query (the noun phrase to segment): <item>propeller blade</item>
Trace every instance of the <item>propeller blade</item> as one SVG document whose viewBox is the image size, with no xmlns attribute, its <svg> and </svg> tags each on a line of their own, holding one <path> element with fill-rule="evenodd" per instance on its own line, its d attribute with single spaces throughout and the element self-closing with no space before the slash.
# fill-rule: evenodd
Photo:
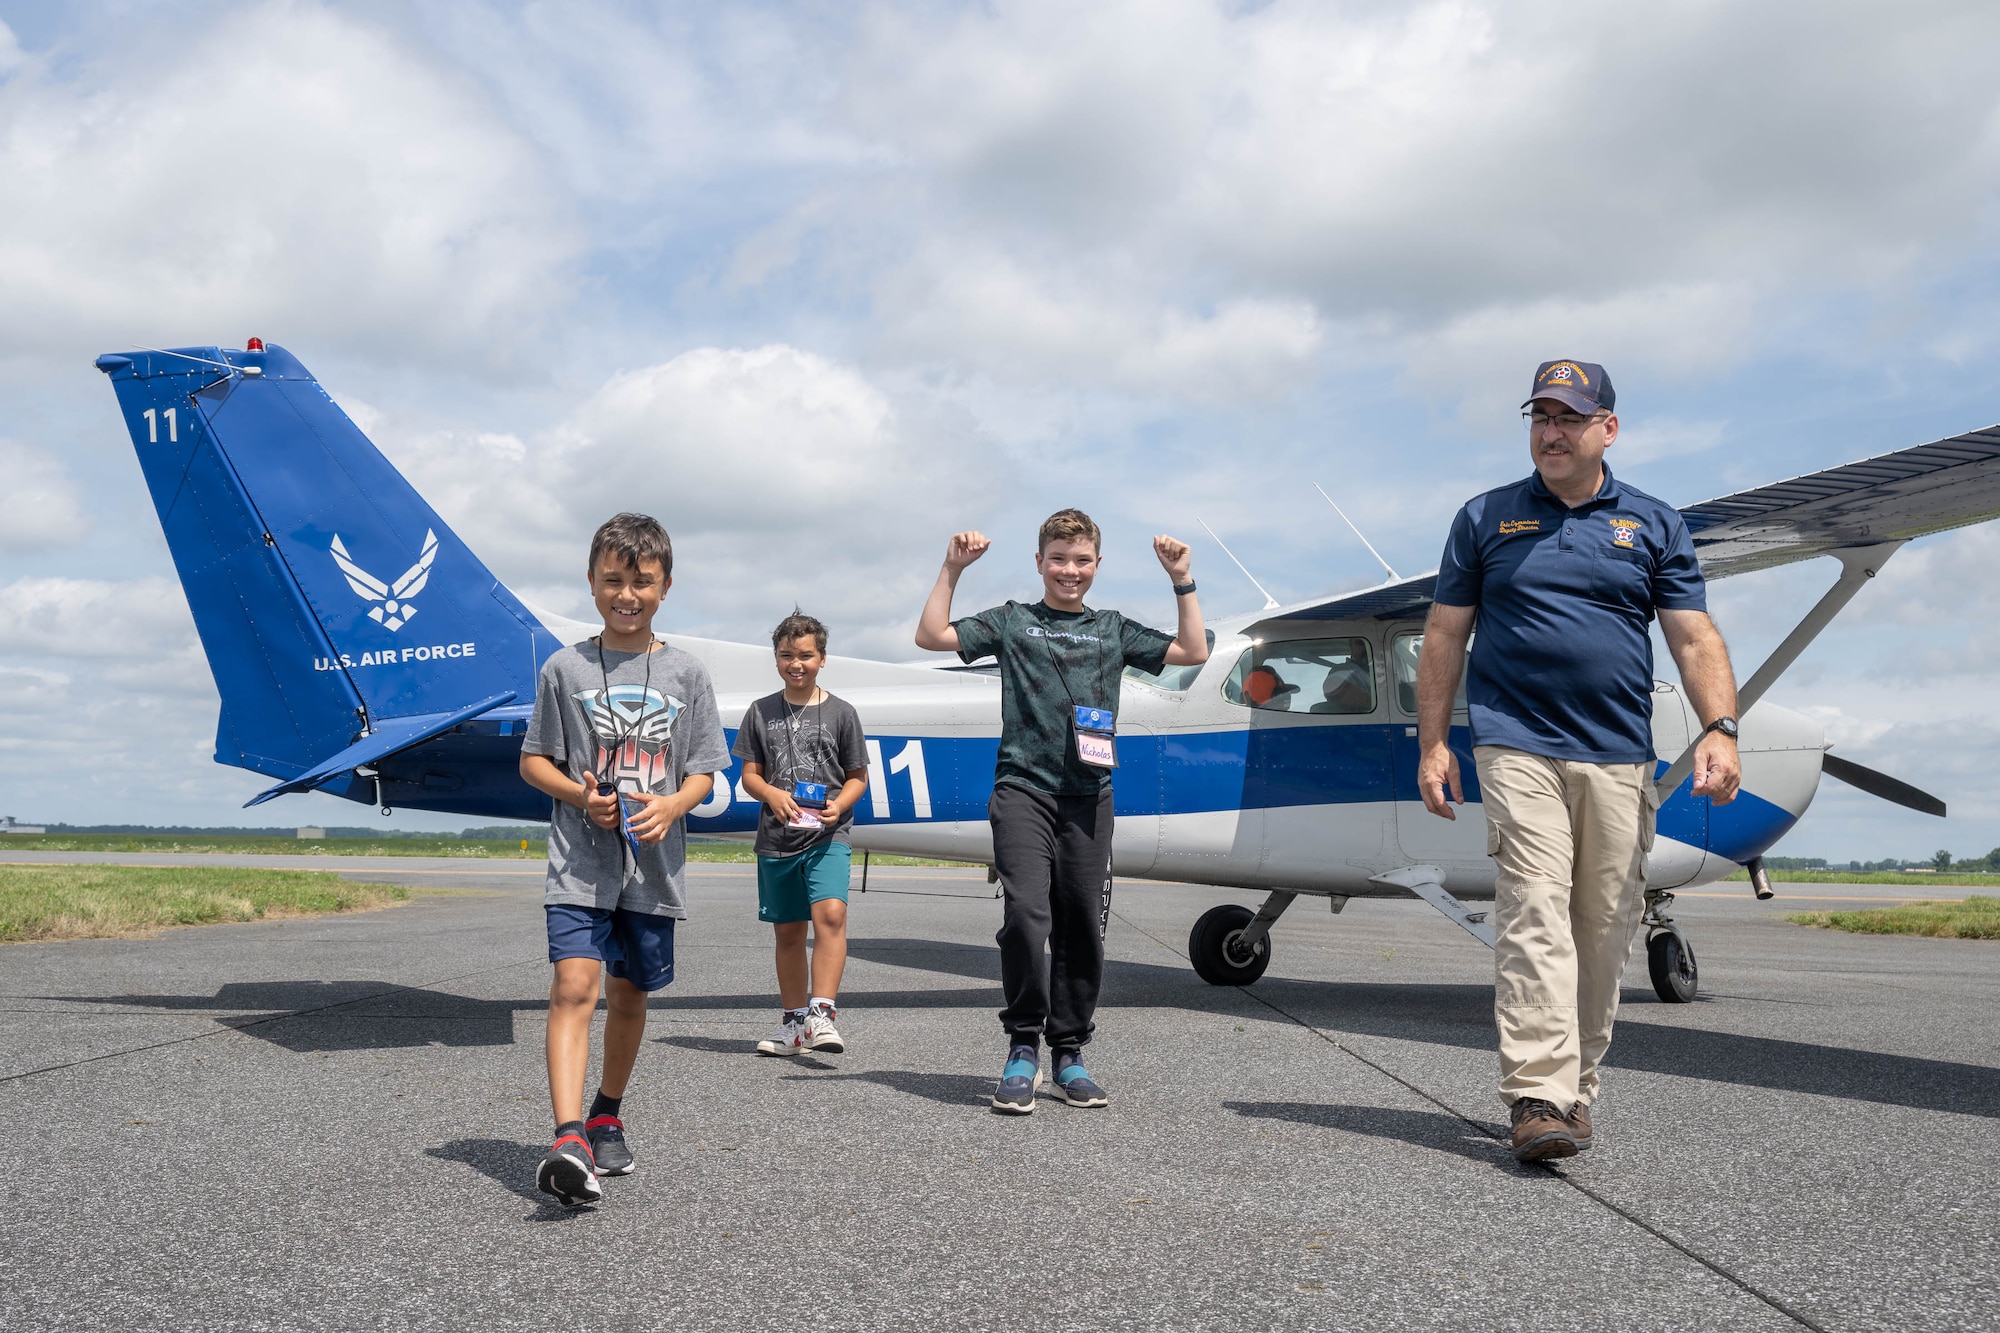
<svg viewBox="0 0 2000 1333">
<path fill-rule="evenodd" d="M 1880 772 L 1825 752 L 1822 760 L 1824 773 L 1871 795 L 1916 811 L 1941 817 L 1946 816 L 1946 806 L 1943 801 L 1917 788 Z"/>
</svg>

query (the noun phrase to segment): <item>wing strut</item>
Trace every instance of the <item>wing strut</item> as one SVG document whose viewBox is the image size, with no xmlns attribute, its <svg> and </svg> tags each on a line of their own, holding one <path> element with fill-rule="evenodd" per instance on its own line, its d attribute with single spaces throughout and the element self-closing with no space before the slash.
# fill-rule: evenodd
<svg viewBox="0 0 2000 1333">
<path fill-rule="evenodd" d="M 1738 691 L 1738 716 L 1740 720 L 1841 611 L 1856 594 L 1909 539 L 1902 539 L 1864 547 L 1841 548 L 1827 552 L 1842 562 L 1842 574 L 1836 582 Z M 1696 738 L 1659 780 L 1655 787 L 1662 804 L 1690 772 L 1700 736 Z"/>
</svg>

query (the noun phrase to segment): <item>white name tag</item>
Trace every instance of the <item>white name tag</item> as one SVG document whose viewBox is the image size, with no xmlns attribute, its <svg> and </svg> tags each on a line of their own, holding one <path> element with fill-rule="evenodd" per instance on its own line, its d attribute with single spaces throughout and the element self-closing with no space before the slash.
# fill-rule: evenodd
<svg viewBox="0 0 2000 1333">
<path fill-rule="evenodd" d="M 819 829 L 823 827 L 823 820 L 819 811 L 808 807 L 796 807 L 796 814 L 787 823 L 787 827 L 805 829 Z"/>
<path fill-rule="evenodd" d="M 1082 731 L 1076 733 L 1077 752 L 1082 762 L 1093 766 L 1105 768 L 1117 768 L 1115 738 L 1110 734 Z"/>
</svg>

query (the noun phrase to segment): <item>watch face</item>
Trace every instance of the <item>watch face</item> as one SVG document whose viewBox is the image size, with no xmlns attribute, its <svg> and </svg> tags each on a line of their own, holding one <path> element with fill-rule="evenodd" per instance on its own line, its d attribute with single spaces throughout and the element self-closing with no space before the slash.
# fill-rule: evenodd
<svg viewBox="0 0 2000 1333">
<path fill-rule="evenodd" d="M 1735 739 L 1739 733 L 1738 724 L 1732 719 L 1719 719 L 1715 725 L 1715 729 Z"/>
</svg>

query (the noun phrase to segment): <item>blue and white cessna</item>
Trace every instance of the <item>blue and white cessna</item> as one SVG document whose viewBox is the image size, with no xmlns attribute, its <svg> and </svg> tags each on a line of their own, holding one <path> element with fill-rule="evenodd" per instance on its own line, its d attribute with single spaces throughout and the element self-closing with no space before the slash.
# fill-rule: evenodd
<svg viewBox="0 0 2000 1333">
<path fill-rule="evenodd" d="M 252 339 L 247 349 L 141 350 L 98 357 L 121 406 L 221 697 L 215 760 L 278 780 L 249 804 L 313 788 L 365 803 L 487 817 L 546 819 L 550 803 L 518 779 L 517 760 L 541 662 L 558 647 L 597 630 L 532 609 L 501 584 L 287 351 Z M 1427 814 L 1418 796 L 1414 675 L 1434 574 L 1211 622 L 1216 642 L 1206 665 L 1128 677 L 1120 718 L 1115 874 L 1269 891 L 1261 910 L 1219 905 L 1194 923 L 1189 952 L 1198 973 L 1215 984 L 1249 984 L 1269 965 L 1270 927 L 1297 897 L 1420 896 L 1490 945 L 1491 925 L 1465 902 L 1494 896 L 1463 713 L 1451 733 L 1468 780 L 1466 809 L 1454 823 Z M 1655 683 L 1653 727 L 1663 801 L 1647 868 L 1649 961 L 1661 998 L 1684 1002 L 1696 992 L 1694 954 L 1666 911 L 1674 891 L 1751 868 L 1760 896 L 1770 893 L 1759 860 L 1807 810 L 1823 772 L 1908 807 L 1943 814 L 1936 798 L 1831 754 L 1818 724 L 1759 698 L 1887 558 L 1912 538 L 2000 516 L 2000 426 L 1694 505 L 1683 511 L 1710 579 L 1827 555 L 1840 563 L 1840 579 L 1740 691 L 1743 792 L 1727 807 L 1693 796 L 1685 775 L 1697 726 L 1679 690 Z M 998 681 L 982 672 L 834 657 L 823 680 L 856 705 L 867 729 L 871 783 L 853 835 L 856 848 L 992 863 L 986 811 L 999 729 Z M 771 688 L 768 648 L 675 636 L 711 669 L 726 720 Z M 699 833 L 750 834 L 758 813 L 735 768 L 690 819 Z"/>
</svg>

